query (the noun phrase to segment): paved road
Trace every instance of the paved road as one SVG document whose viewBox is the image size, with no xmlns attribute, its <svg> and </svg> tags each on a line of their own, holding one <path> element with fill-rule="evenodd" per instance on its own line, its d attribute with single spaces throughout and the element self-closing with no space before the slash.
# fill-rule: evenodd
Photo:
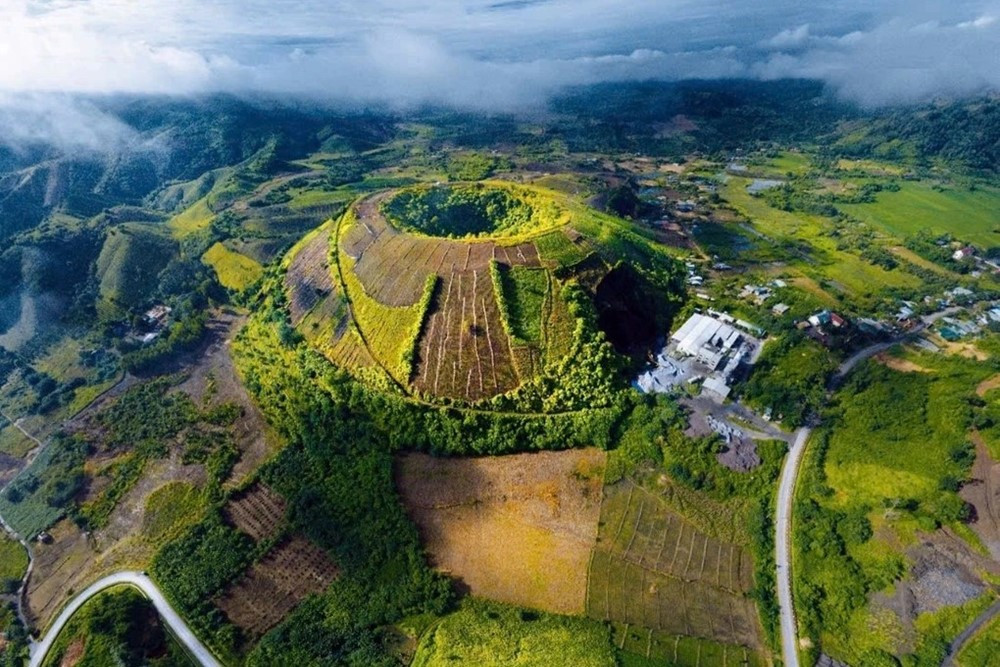
<svg viewBox="0 0 1000 667">
<path fill-rule="evenodd" d="M 803 426 L 797 433 L 782 467 L 778 493 L 776 519 L 776 556 L 778 597 L 780 613 L 781 640 L 784 667 L 798 667 L 797 632 L 793 605 L 791 573 L 791 518 L 797 474 L 811 429 Z"/>
<path fill-rule="evenodd" d="M 180 616 L 176 613 L 156 586 L 146 575 L 140 572 L 127 571 L 105 577 L 78 594 L 63 610 L 49 628 L 42 641 L 32 645 L 29 667 L 40 667 L 58 635 L 73 614 L 90 599 L 99 593 L 111 587 L 121 585 L 130 585 L 140 589 L 143 593 L 154 605 L 161 618 L 188 653 L 203 667 L 222 667 L 217 659 L 197 638 Z"/>
<path fill-rule="evenodd" d="M 954 660 L 958 655 L 965 643 L 985 625 L 1000 614 L 1000 601 L 998 601 L 978 616 L 952 643 L 949 648 L 949 652 L 941 667 L 951 667 L 955 664 Z"/>
<path fill-rule="evenodd" d="M 792 593 L 791 546 L 792 508 L 797 477 L 801 461 L 811 430 L 804 427 L 797 432 L 796 437 L 782 466 L 777 502 L 775 524 L 775 539 L 778 595 L 779 600 L 782 653 L 785 667 L 798 667 L 797 634 Z M 961 311 L 963 307 L 951 307 L 922 317 L 917 326 L 889 341 L 874 344 L 860 350 L 840 364 L 830 381 L 828 389 L 832 391 L 859 363 L 919 333 L 941 318 Z"/>
</svg>

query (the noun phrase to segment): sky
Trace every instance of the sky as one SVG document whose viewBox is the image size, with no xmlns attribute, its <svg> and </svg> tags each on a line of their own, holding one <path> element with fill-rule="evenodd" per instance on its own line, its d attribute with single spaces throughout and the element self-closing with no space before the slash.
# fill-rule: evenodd
<svg viewBox="0 0 1000 667">
<path fill-rule="evenodd" d="M 1000 88 L 1000 0 L 709 0 L 0 0 L 0 109 L 35 104 L 40 95 L 90 93 L 161 93 L 187 95 L 210 92 L 259 93 L 321 100 L 388 103 L 402 106 L 433 102 L 465 107 L 505 110 L 538 104 L 565 86 L 617 80 L 740 77 L 762 78 L 805 77 L 822 79 L 841 97 L 869 106 L 920 101 L 939 95 L 964 95 Z"/>
</svg>

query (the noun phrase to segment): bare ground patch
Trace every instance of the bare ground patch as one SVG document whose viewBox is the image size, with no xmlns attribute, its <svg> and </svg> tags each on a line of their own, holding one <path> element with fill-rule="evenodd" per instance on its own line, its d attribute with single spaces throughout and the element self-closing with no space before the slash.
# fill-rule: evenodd
<svg viewBox="0 0 1000 667">
<path fill-rule="evenodd" d="M 238 484 L 259 467 L 277 449 L 278 439 L 247 392 L 236 370 L 231 353 L 231 340 L 247 320 L 244 315 L 222 311 L 215 314 L 209 325 L 211 332 L 210 342 L 202 355 L 187 369 L 188 377 L 179 387 L 197 402 L 211 408 L 226 403 L 238 404 L 242 411 L 242 416 L 229 428 L 235 444 L 240 452 L 240 458 L 234 467 L 229 483 Z"/>
<path fill-rule="evenodd" d="M 588 561 L 597 536 L 605 453 L 596 449 L 587 449 L 481 458 L 444 459 L 422 454 L 406 454 L 397 459 L 396 480 L 407 509 L 419 529 L 433 565 L 457 578 L 473 594 L 510 603 L 561 613 L 581 613 L 585 609 Z"/>
<path fill-rule="evenodd" d="M 971 437 L 976 449 L 976 457 L 968 482 L 964 484 L 960 492 L 961 497 L 973 507 L 971 526 L 996 561 L 1000 562 L 1000 462 L 996 462 L 990 457 L 988 449 L 978 432 L 972 432 Z M 981 383 L 976 392 L 984 395 L 992 386 L 980 392 L 984 385 L 1000 378 L 1000 375 Z"/>
<path fill-rule="evenodd" d="M 984 593 L 988 586 L 980 573 L 986 573 L 993 577 L 1000 576 L 1000 564 L 971 550 L 966 543 L 946 527 L 932 533 L 919 535 L 921 541 L 907 550 L 907 556 L 911 564 L 907 578 L 895 583 L 893 594 L 876 593 L 871 596 L 873 610 L 877 613 L 888 613 L 894 615 L 896 628 L 895 649 L 897 653 L 908 653 L 914 650 L 917 637 L 914 622 L 920 614 L 967 603 Z"/>
<path fill-rule="evenodd" d="M 932 371 L 909 360 L 894 356 L 884 352 L 875 356 L 875 360 L 885 366 L 898 372 L 911 373 L 927 373 Z"/>
</svg>

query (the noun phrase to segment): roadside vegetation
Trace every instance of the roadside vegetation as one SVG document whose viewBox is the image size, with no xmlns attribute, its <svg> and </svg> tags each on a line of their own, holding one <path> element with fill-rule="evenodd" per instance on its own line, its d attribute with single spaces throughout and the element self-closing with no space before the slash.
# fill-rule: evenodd
<svg viewBox="0 0 1000 667">
<path fill-rule="evenodd" d="M 977 411 L 974 388 L 995 372 L 991 366 L 955 356 L 908 353 L 924 372 L 901 372 L 870 361 L 857 368 L 824 415 L 824 426 L 815 434 L 804 462 L 795 514 L 796 607 L 804 636 L 819 639 L 825 653 L 853 662 L 884 662 L 900 655 L 911 664 L 936 664 L 944 657 L 944 638 L 971 620 L 985 590 L 982 583 L 959 587 L 949 577 L 977 577 L 956 562 L 949 564 L 946 579 L 925 588 L 921 578 L 934 570 L 939 542 L 973 555 L 979 546 L 962 524 L 970 518 L 970 508 L 957 493 L 968 474 L 975 455 L 968 433 Z M 912 590 L 918 604 L 916 612 L 898 611 L 892 601 L 895 590 Z M 964 546 L 955 535 L 967 535 L 973 546 Z M 967 607 L 947 606 L 968 601 Z"/>
<path fill-rule="evenodd" d="M 189 667 L 193 664 L 184 651 L 164 627 L 151 603 L 132 587 L 123 586 L 108 590 L 89 601 L 72 617 L 56 640 L 44 663 L 46 667 L 69 664 L 90 665 L 121 665 L 125 667 L 141 667 L 147 665 L 158 667 Z"/>
</svg>

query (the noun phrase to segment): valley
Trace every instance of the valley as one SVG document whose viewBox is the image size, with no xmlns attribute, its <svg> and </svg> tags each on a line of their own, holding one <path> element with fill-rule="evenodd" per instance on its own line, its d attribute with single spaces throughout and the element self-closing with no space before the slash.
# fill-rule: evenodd
<svg viewBox="0 0 1000 667">
<path fill-rule="evenodd" d="M 743 97 L 690 83 L 629 87 L 594 105 L 596 91 L 577 90 L 552 103 L 558 115 L 528 120 L 426 111 L 332 115 L 252 108 L 224 98 L 209 112 L 185 110 L 169 126 L 196 144 L 231 123 L 231 143 L 137 168 L 136 191 L 115 194 L 87 179 L 62 183 L 75 196 L 41 204 L 3 233 L 0 276 L 0 512 L 9 534 L 0 544 L 0 666 L 104 660 L 109 646 L 161 664 L 201 664 L 536 664 L 613 665 L 980 664 L 996 643 L 989 613 L 998 598 L 1000 239 L 995 173 L 949 153 L 857 145 L 847 127 L 884 131 L 876 118 L 828 104 L 817 93 L 799 107 L 786 94 L 812 90 L 805 81 L 759 83 Z M 678 133 L 655 132 L 634 105 L 636 88 L 662 102 L 662 114 L 687 121 Z M 736 112 L 765 118 L 753 139 L 719 119 Z M 104 627 L 95 620 L 133 606 L 145 625 Z M 0 180 L 7 202 L 30 195 L 29 164 L 21 181 Z M 85 594 L 96 582 L 131 583 L 144 585 Z M 955 116 L 980 111 L 955 103 Z"/>
</svg>

